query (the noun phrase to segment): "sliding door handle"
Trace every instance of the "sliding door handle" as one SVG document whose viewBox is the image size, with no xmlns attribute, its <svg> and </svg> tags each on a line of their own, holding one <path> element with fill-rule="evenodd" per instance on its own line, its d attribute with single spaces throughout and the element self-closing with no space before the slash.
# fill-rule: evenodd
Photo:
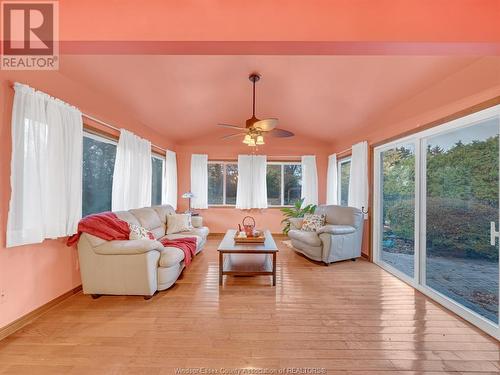
<svg viewBox="0 0 500 375">
<path fill-rule="evenodd" d="M 491 246 L 495 246 L 496 244 L 496 238 L 499 237 L 500 237 L 500 232 L 498 231 L 496 231 L 496 223 L 492 221 L 491 223 L 490 221 L 490 242 Z"/>
</svg>

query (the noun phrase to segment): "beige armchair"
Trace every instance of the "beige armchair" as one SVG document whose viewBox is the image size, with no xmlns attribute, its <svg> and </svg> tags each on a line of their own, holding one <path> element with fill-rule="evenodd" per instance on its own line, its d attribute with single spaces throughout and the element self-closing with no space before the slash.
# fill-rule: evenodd
<svg viewBox="0 0 500 375">
<path fill-rule="evenodd" d="M 361 249 L 363 234 L 363 224 L 364 220 L 363 213 L 358 208 L 333 205 L 324 205 L 316 207 L 315 214 L 326 214 L 326 224 L 317 232 L 301 231 L 302 219 L 291 219 L 291 229 L 288 234 L 293 246 L 297 251 L 314 260 L 323 262 L 327 265 L 333 262 L 349 259 L 354 260 L 361 256 Z"/>
</svg>

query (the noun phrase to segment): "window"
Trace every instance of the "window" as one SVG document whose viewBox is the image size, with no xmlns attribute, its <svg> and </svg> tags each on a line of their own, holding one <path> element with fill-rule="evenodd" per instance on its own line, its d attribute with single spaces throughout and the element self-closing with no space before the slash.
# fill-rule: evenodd
<svg viewBox="0 0 500 375">
<path fill-rule="evenodd" d="M 231 162 L 227 162 L 209 161 L 208 166 L 208 205 L 236 205 L 236 200 L 237 180 L 238 170 L 237 163 Z"/>
<path fill-rule="evenodd" d="M 350 176 L 351 158 L 345 158 L 338 161 L 338 201 L 340 205 L 347 206 L 348 202 L 349 182 Z"/>
<path fill-rule="evenodd" d="M 162 201 L 163 174 L 164 164 L 164 160 L 162 157 L 154 155 L 156 156 L 152 156 L 152 184 L 151 199 L 152 205 L 161 205 Z"/>
<path fill-rule="evenodd" d="M 112 210 L 112 194 L 113 176 L 117 146 L 117 142 L 88 132 L 84 132 L 83 143 L 83 160 L 82 177 L 83 181 L 82 200 L 82 213 L 83 217 L 91 214 L 108 211 Z M 152 205 L 160 205 L 162 200 L 163 176 L 163 169 L 164 159 L 156 155 L 152 157 L 152 189 L 151 193 L 152 201 Z"/>
<path fill-rule="evenodd" d="M 111 202 L 113 175 L 117 144 L 116 142 L 90 133 L 84 133 L 83 142 L 83 178 L 82 215 L 86 216 L 90 214 L 107 211 L 111 211 Z"/>
<path fill-rule="evenodd" d="M 281 206 L 292 205 L 301 198 L 301 163 L 276 162 L 268 162 L 266 180 L 267 186 L 268 206 Z M 236 162 L 209 161 L 208 166 L 208 204 L 213 206 L 222 205 L 236 205 L 236 198 L 238 175 L 238 166 Z"/>
<path fill-rule="evenodd" d="M 238 174 L 238 168 L 237 164 L 231 163 L 227 163 L 225 166 L 225 204 L 230 205 L 235 205 L 236 203 L 237 182 Z"/>
<path fill-rule="evenodd" d="M 283 164 L 284 174 L 284 188 L 283 205 L 293 205 L 296 201 L 301 199 L 301 193 L 302 173 L 301 164 Z"/>
<path fill-rule="evenodd" d="M 449 309 L 491 334 L 498 337 L 499 309 L 499 242 L 495 234 L 499 224 L 499 154 L 500 106 L 496 106 L 375 148 L 374 153 L 374 208 L 373 245 L 375 262 L 385 269 L 408 282 Z"/>
<path fill-rule="evenodd" d="M 277 206 L 282 204 L 282 174 L 281 176 L 282 169 L 282 165 L 278 164 L 268 164 L 267 167 L 266 177 L 267 193 L 267 197 L 268 205 L 273 206 Z"/>
<path fill-rule="evenodd" d="M 285 206 L 292 205 L 301 198 L 301 181 L 302 175 L 301 164 L 297 163 L 279 162 L 267 162 L 267 176 L 266 176 L 268 203 L 269 206 Z"/>
<path fill-rule="evenodd" d="M 414 277 L 414 230 L 415 176 L 414 172 L 415 166 L 415 148 L 413 143 L 399 145 L 384 151 L 380 154 L 381 182 L 381 210 L 383 225 L 382 243 L 380 257 L 385 262 L 410 277 Z"/>
</svg>

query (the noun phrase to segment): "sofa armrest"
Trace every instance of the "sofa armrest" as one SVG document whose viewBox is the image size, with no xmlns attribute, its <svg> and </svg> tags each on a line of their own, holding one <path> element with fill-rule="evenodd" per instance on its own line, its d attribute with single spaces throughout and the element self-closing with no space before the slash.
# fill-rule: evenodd
<svg viewBox="0 0 500 375">
<path fill-rule="evenodd" d="M 108 241 L 103 244 L 93 248 L 95 253 L 103 255 L 121 255 L 140 254 L 145 253 L 151 251 L 159 251 L 164 248 L 162 244 L 158 241 L 146 240 L 115 240 L 113 241 Z"/>
<path fill-rule="evenodd" d="M 191 219 L 192 226 L 195 228 L 202 228 L 203 226 L 203 218 L 200 216 L 192 216 Z"/>
<path fill-rule="evenodd" d="M 301 230 L 303 221 L 305 219 L 301 218 L 288 218 L 288 222 L 289 221 L 291 225 L 291 229 L 294 229 Z"/>
<path fill-rule="evenodd" d="M 331 234 L 334 235 L 344 235 L 354 233 L 356 232 L 356 228 L 348 225 L 329 225 L 329 224 L 320 228 L 317 232 L 318 234 L 325 233 Z"/>
</svg>

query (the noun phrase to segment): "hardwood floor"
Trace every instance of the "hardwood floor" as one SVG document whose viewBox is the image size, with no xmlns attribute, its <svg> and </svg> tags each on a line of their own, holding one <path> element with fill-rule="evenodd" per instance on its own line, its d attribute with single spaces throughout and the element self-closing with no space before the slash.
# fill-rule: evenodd
<svg viewBox="0 0 500 375">
<path fill-rule="evenodd" d="M 498 342 L 473 327 L 375 265 L 363 260 L 342 262 L 325 267 L 311 262 L 287 248 L 277 239 L 279 245 L 277 287 L 270 287 L 271 277 L 226 277 L 223 287 L 218 286 L 217 239 L 210 239 L 206 248 L 194 261 L 174 287 L 146 301 L 141 297 L 102 297 L 96 300 L 81 294 L 71 297 L 40 318 L 0 343 L 0 374 L 175 374 L 175 368 L 214 368 L 222 375 L 221 369 L 250 368 L 269 369 L 265 372 L 246 372 L 246 374 L 303 374 L 297 370 L 278 372 L 280 368 L 325 368 L 328 374 L 416 374 L 421 373 L 498 374 L 500 370 Z M 189 374 L 215 374 L 214 370 L 192 370 Z"/>
</svg>

